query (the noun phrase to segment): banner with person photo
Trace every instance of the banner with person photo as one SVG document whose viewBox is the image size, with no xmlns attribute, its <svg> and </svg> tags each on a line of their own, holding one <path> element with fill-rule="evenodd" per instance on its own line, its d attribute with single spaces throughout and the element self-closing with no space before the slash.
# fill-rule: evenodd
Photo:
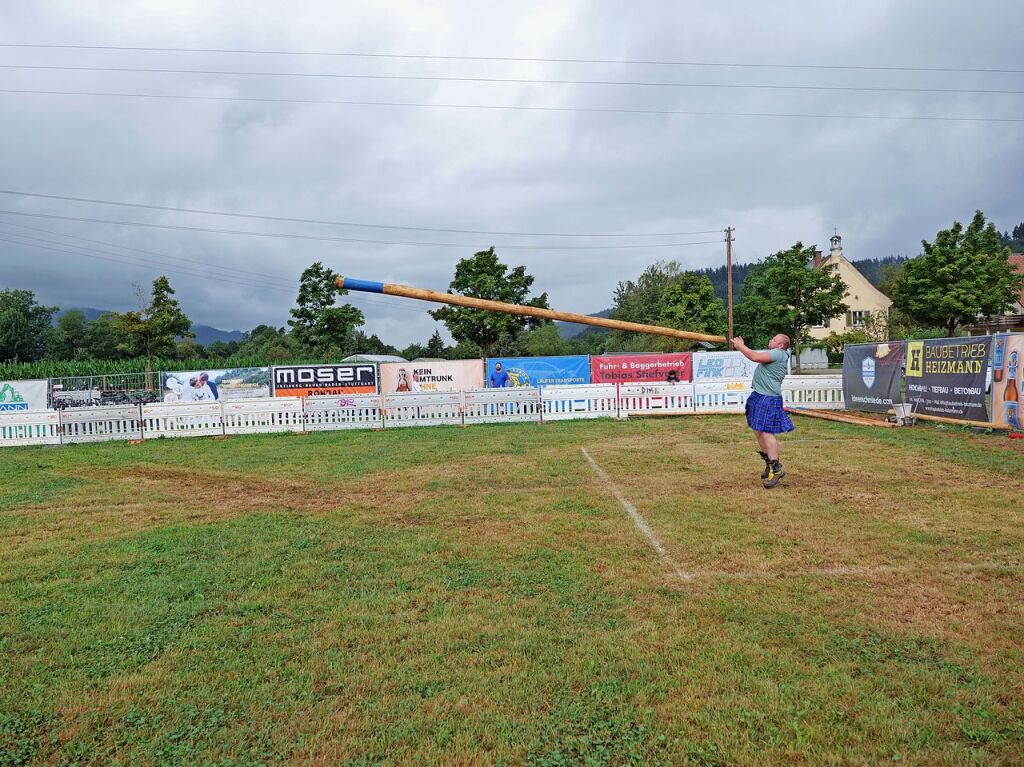
<svg viewBox="0 0 1024 767">
<path fill-rule="evenodd" d="M 846 409 L 886 413 L 897 403 L 903 403 L 903 370 L 906 359 L 906 343 L 901 341 L 874 344 L 847 344 L 844 349 L 842 381 Z"/>
<path fill-rule="evenodd" d="M 17 412 L 32 410 L 44 410 L 48 408 L 48 379 L 43 379 L 34 380 L 0 381 L 0 413 Z"/>
<path fill-rule="evenodd" d="M 420 361 L 404 363 L 385 363 L 380 365 L 380 382 L 381 392 L 387 394 L 398 392 L 453 392 L 483 388 L 483 361 L 479 359 L 450 361 L 444 360 Z"/>
<path fill-rule="evenodd" d="M 986 391 L 986 381 L 991 349 L 991 336 L 907 341 L 906 387 L 908 402 L 913 404 L 916 413 L 962 420 L 985 422 L 989 421 Z"/>
<path fill-rule="evenodd" d="M 485 376 L 485 385 L 489 388 L 516 387 L 531 387 L 584 384 L 591 383 L 590 370 L 590 358 L 585 355 L 568 356 L 504 358 L 490 358 L 486 361 Z"/>
<path fill-rule="evenodd" d="M 206 402 L 266 397 L 271 396 L 270 379 L 270 369 L 266 367 L 217 369 L 165 372 L 161 373 L 162 402 Z"/>
<path fill-rule="evenodd" d="M 1021 394 L 1021 380 L 1024 373 L 1024 334 L 1001 334 L 993 337 L 992 346 L 991 384 L 992 406 L 992 421 L 996 427 L 1024 431 L 1024 415 L 1020 410 Z"/>
<path fill-rule="evenodd" d="M 605 383 L 671 383 L 690 382 L 692 373 L 691 362 L 691 353 L 632 354 L 591 356 L 591 382 L 596 384 Z"/>
</svg>

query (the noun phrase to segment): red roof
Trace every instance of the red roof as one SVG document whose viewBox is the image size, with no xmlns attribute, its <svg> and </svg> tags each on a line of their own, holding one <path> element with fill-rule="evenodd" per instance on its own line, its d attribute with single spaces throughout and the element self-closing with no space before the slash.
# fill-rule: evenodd
<svg viewBox="0 0 1024 767">
<path fill-rule="evenodd" d="M 1015 266 L 1017 272 L 1024 274 L 1024 254 L 1012 254 L 1009 258 L 1009 263 Z M 1019 300 L 1024 305 L 1024 289 L 1022 289 Z"/>
</svg>

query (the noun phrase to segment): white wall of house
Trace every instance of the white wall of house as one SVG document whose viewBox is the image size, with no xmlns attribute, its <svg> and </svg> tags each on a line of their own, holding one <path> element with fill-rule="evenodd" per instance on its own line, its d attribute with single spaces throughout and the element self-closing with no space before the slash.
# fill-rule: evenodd
<svg viewBox="0 0 1024 767">
<path fill-rule="evenodd" d="M 844 256 L 840 237 L 836 235 L 831 238 L 831 252 L 817 268 L 827 268 L 831 267 L 837 271 L 848 289 L 843 302 L 850 306 L 846 315 L 835 318 L 825 326 L 809 328 L 808 334 L 814 339 L 819 340 L 826 338 L 832 332 L 841 334 L 855 328 L 862 327 L 874 312 L 888 312 L 893 302 L 871 284 Z"/>
</svg>

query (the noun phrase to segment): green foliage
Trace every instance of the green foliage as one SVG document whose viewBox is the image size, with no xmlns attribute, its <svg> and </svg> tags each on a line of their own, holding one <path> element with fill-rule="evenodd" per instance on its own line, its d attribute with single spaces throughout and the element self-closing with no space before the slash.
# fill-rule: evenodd
<svg viewBox="0 0 1024 767">
<path fill-rule="evenodd" d="M 302 272 L 296 307 L 290 311 L 293 318 L 288 322 L 297 341 L 311 353 L 328 363 L 333 357 L 342 358 L 351 347 L 353 330 L 364 324 L 364 316 L 360 310 L 350 304 L 334 305 L 338 296 L 347 295 L 348 291 L 338 288 L 335 283 L 336 275 L 320 262 L 316 262 Z"/>
<path fill-rule="evenodd" d="M 993 223 L 986 223 L 984 215 L 979 209 L 966 229 L 958 221 L 949 229 L 938 232 L 933 244 L 922 240 L 923 257 L 906 262 L 893 296 L 894 305 L 920 324 L 944 327 L 947 335 L 953 336 L 959 326 L 970 322 L 980 315 L 990 316 L 1002 314 L 1013 304 L 1024 285 L 1024 275 L 1017 274 L 1009 261 L 1010 249 L 1001 245 L 999 235 Z"/>
<path fill-rule="evenodd" d="M 124 327 L 116 313 L 107 312 L 88 323 L 85 335 L 81 357 L 85 359 L 106 360 L 117 360 L 125 356 L 121 350 L 128 345 L 128 339 Z"/>
<path fill-rule="evenodd" d="M 447 348 L 442 338 L 436 329 L 428 341 L 425 351 L 425 356 L 433 358 L 443 358 L 446 354 Z"/>
<path fill-rule="evenodd" d="M 528 332 L 523 340 L 523 346 L 526 354 L 530 356 L 553 356 L 566 355 L 578 353 L 578 346 L 569 340 L 561 338 L 557 327 L 553 324 L 548 324 Z"/>
<path fill-rule="evenodd" d="M 33 291 L 9 289 L 0 291 L 0 361 L 8 362 L 17 361 L 34 361 L 42 358 L 55 341 L 55 332 L 52 327 L 52 314 L 57 311 L 57 307 L 48 307 L 37 303 Z"/>
<path fill-rule="evenodd" d="M 493 246 L 488 250 L 475 253 L 473 257 L 460 260 L 456 267 L 455 275 L 449 286 L 448 292 L 473 297 L 549 309 L 546 292 L 532 298 L 528 298 L 534 278 L 526 273 L 523 265 L 510 269 L 499 260 Z M 524 329 L 538 327 L 548 321 L 533 318 L 454 306 L 446 306 L 429 312 L 433 318 L 444 323 L 457 343 L 470 342 L 480 347 L 485 356 L 492 356 L 503 334 L 507 339 L 517 336 Z"/>
<path fill-rule="evenodd" d="M 735 325 L 737 334 L 743 336 L 750 348 L 764 348 L 772 337 L 779 333 L 786 333 L 793 342 L 795 359 L 799 359 L 799 346 L 809 326 L 825 324 L 849 309 L 843 300 L 847 287 L 834 268 L 826 267 L 816 269 L 810 268 L 816 251 L 814 247 L 805 247 L 798 241 L 793 247 L 770 256 L 751 270 L 744 284 L 742 298 L 735 310 Z"/>
<path fill-rule="evenodd" d="M 62 315 L 57 319 L 53 344 L 47 355 L 51 358 L 64 359 L 72 359 L 85 356 L 85 343 L 89 324 L 84 313 L 78 310 L 70 310 Z"/>
<path fill-rule="evenodd" d="M 1024 221 L 1015 226 L 1011 232 L 1005 232 L 1000 235 L 1000 244 L 1004 247 L 1009 247 L 1014 253 L 1020 253 L 1024 252 Z"/>
<path fill-rule="evenodd" d="M 840 334 L 833 331 L 821 342 L 827 352 L 829 363 L 842 363 L 845 345 L 850 344 L 870 343 L 874 340 L 869 333 L 862 329 L 854 328 Z"/>
<path fill-rule="evenodd" d="M 147 372 L 152 369 L 151 362 L 153 357 L 175 355 L 177 338 L 192 338 L 191 322 L 183 312 L 178 301 L 172 297 L 175 293 L 166 276 L 160 276 L 153 282 L 150 304 L 140 311 L 130 311 L 118 316 L 125 340 L 118 347 L 127 354 L 145 356 L 149 362 Z"/>
<path fill-rule="evenodd" d="M 694 332 L 713 334 L 724 334 L 726 330 L 725 308 L 721 300 L 715 296 L 713 287 L 708 277 L 688 272 L 682 274 L 667 287 L 662 297 L 662 304 L 658 324 Z"/>
</svg>

